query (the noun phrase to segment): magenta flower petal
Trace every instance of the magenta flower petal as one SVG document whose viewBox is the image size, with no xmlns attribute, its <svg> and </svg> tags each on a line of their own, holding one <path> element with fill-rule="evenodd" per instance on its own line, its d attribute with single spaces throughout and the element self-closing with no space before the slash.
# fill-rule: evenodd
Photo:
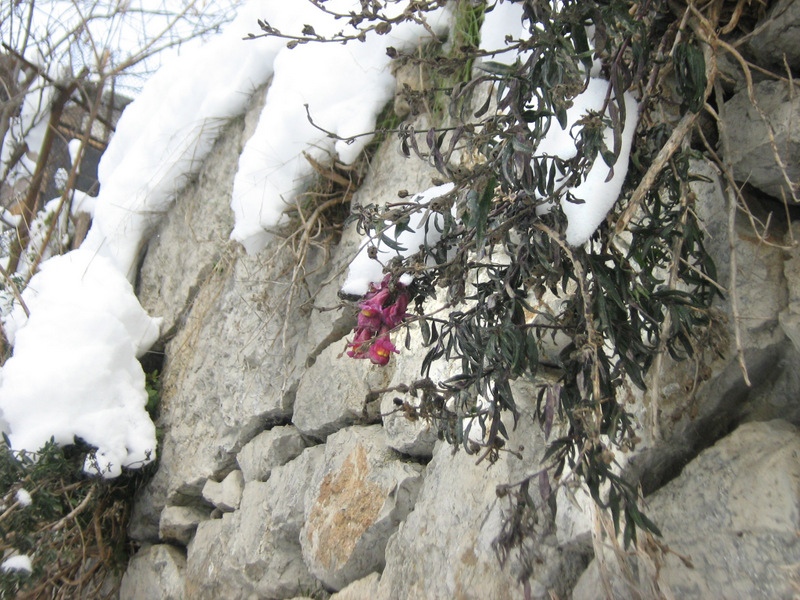
<svg viewBox="0 0 800 600">
<path fill-rule="evenodd" d="M 386 323 L 390 329 L 397 327 L 407 316 L 406 309 L 408 305 L 408 294 L 403 290 L 398 296 L 394 304 L 393 304 L 382 311 L 382 316 L 384 323 Z"/>
<path fill-rule="evenodd" d="M 377 332 L 381 326 L 382 320 L 382 309 L 377 309 L 370 305 L 365 305 L 359 313 L 358 316 L 358 328 L 363 328 L 368 329 L 373 332 Z"/>
<path fill-rule="evenodd" d="M 390 340 L 388 332 L 402 323 L 407 316 L 406 310 L 409 302 L 409 296 L 403 285 L 399 284 L 390 292 L 391 275 L 386 275 L 379 285 L 370 284 L 368 292 L 358 304 L 360 310 L 358 317 L 354 340 L 347 345 L 347 355 L 358 359 L 369 358 L 374 364 L 385 365 L 389 362 L 391 353 L 399 353 Z M 389 303 L 393 296 L 395 301 Z"/>
<path fill-rule="evenodd" d="M 367 329 L 357 329 L 355 337 L 353 342 L 348 344 L 347 347 L 352 349 L 347 351 L 347 355 L 352 358 L 361 359 L 365 359 L 370 357 L 370 343 L 373 337 L 373 333 Z"/>
<path fill-rule="evenodd" d="M 398 353 L 398 351 L 390 340 L 388 335 L 380 335 L 369 349 L 369 358 L 374 364 L 385 365 L 389 362 L 391 352 Z"/>
</svg>

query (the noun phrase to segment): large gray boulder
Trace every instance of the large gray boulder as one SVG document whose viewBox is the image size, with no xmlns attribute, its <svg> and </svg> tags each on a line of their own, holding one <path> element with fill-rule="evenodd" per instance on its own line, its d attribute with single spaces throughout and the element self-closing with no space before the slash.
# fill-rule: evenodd
<svg viewBox="0 0 800 600">
<path fill-rule="evenodd" d="M 663 535 L 662 543 L 670 550 L 660 559 L 656 586 L 671 593 L 670 597 L 686 600 L 792 599 L 796 597 L 797 566 L 800 562 L 800 546 L 797 539 L 800 521 L 800 434 L 794 426 L 780 420 L 745 424 L 692 461 L 680 475 L 646 500 L 646 512 L 656 521 Z M 600 569 L 595 561 L 580 579 L 573 592 L 573 600 L 604 600 Z M 625 579 L 613 554 L 605 556 L 605 570 L 614 591 L 613 598 L 624 599 L 635 597 L 638 582 Z M 636 553 L 630 553 L 629 573 L 647 571 L 647 567 L 636 562 Z"/>
<path fill-rule="evenodd" d="M 305 521 L 300 536 L 304 559 L 310 571 L 331 589 L 340 589 L 354 581 L 383 568 L 386 543 L 399 524 L 413 508 L 421 481 L 421 467 L 413 463 L 403 462 L 397 454 L 387 448 L 381 426 L 347 428 L 328 437 L 325 447 L 323 462 L 310 482 L 306 498 Z"/>
<path fill-rule="evenodd" d="M 522 415 L 515 431 L 509 422 L 506 427 L 512 435 L 506 447 L 520 453 L 521 459 L 510 452 L 501 452 L 493 465 L 443 442 L 437 443 L 414 509 L 391 538 L 386 549 L 386 565 L 374 597 L 383 600 L 485 600 L 511 600 L 525 597 L 525 584 L 534 598 L 563 597 L 584 566 L 582 555 L 558 549 L 551 513 L 540 497 L 536 476 L 529 492 L 536 505 L 536 538 L 526 542 L 524 556 L 515 549 L 504 564 L 500 562 L 495 544 L 501 533 L 509 508 L 508 500 L 499 498 L 496 491 L 498 485 L 518 482 L 537 473 L 547 444 L 538 424 L 533 421 L 531 409 L 535 399 L 534 390 L 519 386 L 514 392 Z M 526 577 L 522 570 L 524 564 L 531 566 L 532 574 Z"/>
<path fill-rule="evenodd" d="M 262 88 L 253 94 L 245 115 L 229 123 L 219 136 L 195 180 L 189 182 L 178 195 L 173 206 L 164 216 L 148 241 L 146 252 L 137 280 L 137 294 L 142 305 L 149 314 L 163 318 L 162 337 L 168 339 L 182 326 L 195 298 L 215 269 L 231 250 L 232 246 L 229 237 L 234 222 L 230 204 L 234 176 L 238 168 L 238 158 L 244 144 L 253 132 L 267 95 Z"/>
<path fill-rule="evenodd" d="M 800 178 L 800 123 L 796 116 L 800 113 L 800 94 L 790 89 L 790 84 L 782 81 L 765 81 L 753 85 L 754 98 L 758 106 L 754 105 L 746 89 L 738 92 L 724 104 L 720 113 L 721 125 L 727 134 L 722 136 L 724 156 L 730 164 L 736 181 L 748 183 L 779 200 L 792 201 L 792 191 L 785 177 L 791 179 L 795 196 L 799 191 L 797 185 Z M 776 148 L 785 169 L 785 175 L 776 157 Z"/>
<path fill-rule="evenodd" d="M 715 299 L 712 315 L 716 321 L 697 342 L 694 355 L 688 360 L 675 361 L 665 354 L 659 375 L 652 368 L 647 383 L 657 392 L 659 436 L 654 436 L 650 425 L 652 418 L 652 390 L 645 397 L 631 386 L 626 404 L 642 426 L 637 435 L 642 438 L 625 471 L 635 481 L 641 481 L 646 493 L 656 489 L 681 465 L 747 418 L 772 419 L 783 415 L 781 407 L 769 405 L 770 391 L 780 379 L 787 394 L 800 393 L 800 388 L 792 383 L 791 346 L 781 326 L 779 316 L 788 304 L 788 292 L 784 275 L 784 251 L 779 247 L 763 244 L 754 233 L 748 220 L 740 213 L 734 225 L 732 240 L 727 225 L 728 205 L 735 200 L 716 167 L 707 162 L 692 161 L 689 172 L 698 179 L 689 185 L 696 196 L 696 210 L 707 233 L 706 246 L 717 267 L 717 279 L 724 292 Z M 734 314 L 730 294 L 731 247 L 735 253 L 738 312 Z M 743 356 L 750 382 L 748 386 L 738 360 L 735 326 L 739 328 Z"/>
<path fill-rule="evenodd" d="M 179 544 L 186 547 L 194 535 L 199 524 L 208 519 L 211 511 L 207 508 L 176 506 L 170 506 L 163 509 L 160 516 L 159 527 L 159 538 L 165 541 Z"/>
<path fill-rule="evenodd" d="M 176 547 L 165 544 L 143 546 L 130 561 L 121 583 L 119 594 L 120 600 L 140 600 L 157 598 L 161 600 L 183 600 L 190 597 L 184 593 L 186 557 L 183 552 Z"/>
<path fill-rule="evenodd" d="M 756 63 L 774 67 L 777 71 L 785 74 L 785 63 L 793 70 L 800 69 L 800 4 L 794 0 L 777 0 L 763 20 L 757 24 L 753 35 L 748 39 L 746 47 L 755 59 Z"/>
<path fill-rule="evenodd" d="M 293 424 L 305 435 L 320 441 L 343 427 L 377 421 L 381 410 L 379 399 L 366 405 L 370 392 L 386 388 L 397 370 L 395 358 L 385 367 L 372 365 L 369 360 L 353 360 L 345 355 L 347 340 L 352 340 L 357 311 L 354 306 L 335 313 L 314 311 L 307 318 L 308 327 L 306 335 L 298 341 L 296 364 L 305 368 L 296 391 Z M 439 173 L 423 161 L 403 157 L 399 150 L 399 140 L 390 136 L 377 152 L 370 169 L 361 186 L 353 197 L 353 206 L 372 204 L 380 206 L 398 200 L 397 193 L 402 190 L 414 193 L 428 189 Z M 332 256 L 329 271 L 338 275 L 320 289 L 315 301 L 317 306 L 335 306 L 341 303 L 338 293 L 344 281 L 349 263 L 356 256 L 363 240 L 354 227 L 347 227 Z"/>
<path fill-rule="evenodd" d="M 243 446 L 270 424 L 287 422 L 292 414 L 293 393 L 289 390 L 294 346 L 304 322 L 281 310 L 289 283 L 279 277 L 292 257 L 242 256 L 238 254 L 227 257 L 229 262 L 218 267 L 197 296 L 184 326 L 166 346 L 166 363 L 162 377 L 161 413 L 157 424 L 164 432 L 158 471 L 138 498 L 130 534 L 139 539 L 152 539 L 161 509 L 167 505 L 188 505 L 200 501 L 203 487 L 209 478 L 220 482 L 236 465 L 236 456 Z M 272 285 L 262 286 L 260 278 L 272 279 Z"/>
<path fill-rule="evenodd" d="M 292 426 L 278 426 L 259 434 L 244 446 L 237 455 L 236 459 L 245 481 L 266 481 L 269 477 L 273 468 L 283 465 L 301 454 L 308 444 L 296 428 Z"/>
</svg>

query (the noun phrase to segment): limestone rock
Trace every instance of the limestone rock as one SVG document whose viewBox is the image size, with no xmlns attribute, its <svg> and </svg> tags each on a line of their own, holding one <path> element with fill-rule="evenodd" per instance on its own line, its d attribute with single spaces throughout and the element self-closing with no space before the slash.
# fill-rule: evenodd
<svg viewBox="0 0 800 600">
<path fill-rule="evenodd" d="M 746 423 L 692 461 L 679 476 L 647 499 L 647 512 L 661 528 L 664 542 L 672 551 L 666 555 L 660 569 L 659 586 L 671 590 L 672 597 L 684 599 L 789 599 L 795 597 L 797 565 L 800 561 L 800 545 L 796 542 L 800 520 L 800 434 L 794 426 L 782 421 Z M 573 600 L 603 599 L 598 569 L 595 565 L 582 576 L 573 593 Z M 617 598 L 631 598 L 630 588 L 625 587 L 612 559 L 605 561 L 616 584 Z M 688 567 L 677 555 L 686 557 L 694 567 Z"/>
<path fill-rule="evenodd" d="M 189 597 L 184 594 L 184 583 L 186 560 L 185 556 L 178 548 L 165 544 L 143 546 L 130 561 L 121 583 L 119 594 L 120 600 L 139 600 L 151 598 L 165 600 L 182 600 Z"/>
<path fill-rule="evenodd" d="M 304 323 L 281 310 L 289 283 L 279 277 L 291 256 L 243 256 L 229 255 L 227 263 L 219 265 L 195 299 L 185 325 L 166 346 L 166 364 L 162 377 L 161 413 L 158 424 L 164 431 L 158 471 L 138 497 L 130 533 L 137 539 L 150 539 L 157 534 L 158 518 L 164 506 L 193 504 L 199 501 L 205 480 L 221 478 L 234 467 L 238 450 L 269 424 L 287 421 L 292 413 L 293 396 L 287 387 L 293 353 L 282 349 L 285 323 L 287 348 L 292 348 Z M 261 286 L 261 278 L 272 279 L 270 286 Z"/>
<path fill-rule="evenodd" d="M 378 595 L 378 585 L 380 577 L 378 573 L 372 573 L 364 578 L 353 582 L 338 592 L 332 595 L 330 600 L 382 600 Z"/>
<path fill-rule="evenodd" d="M 509 453 L 501 453 L 498 461 L 489 467 L 486 460 L 476 465 L 477 457 L 438 441 L 415 506 L 386 547 L 386 565 L 380 580 L 376 597 L 382 600 L 484 600 L 510 600 L 524 597 L 524 588 L 518 581 L 520 558 L 516 551 L 511 553 L 505 567 L 500 564 L 492 543 L 499 537 L 509 503 L 497 497 L 496 485 L 518 481 L 538 471 L 546 445 L 542 432 L 531 416 L 535 396 L 532 389 L 516 388 L 515 396 L 522 414 L 516 430 L 508 423 L 511 439 L 506 446 L 521 453 L 522 460 Z M 558 549 L 553 531 L 552 518 L 533 483 L 530 494 L 537 502 L 541 536 L 530 546 L 535 549 L 536 558 L 527 557 L 533 564 L 533 576 L 528 581 L 532 598 L 562 597 L 584 567 L 583 559 L 578 554 Z"/>
<path fill-rule="evenodd" d="M 252 597 L 277 598 L 290 598 L 300 593 L 319 589 L 320 585 L 309 573 L 302 559 L 302 552 L 298 538 L 304 515 L 304 493 L 310 479 L 322 460 L 323 447 L 311 447 L 288 464 L 275 468 L 268 482 L 253 481 L 246 483 L 239 509 L 230 513 L 223 514 L 222 518 L 201 523 L 194 538 L 188 547 L 187 568 L 187 597 L 200 600 L 207 599 L 245 600 Z"/>
<path fill-rule="evenodd" d="M 246 481 L 267 481 L 273 468 L 285 464 L 299 455 L 308 445 L 297 429 L 292 426 L 279 426 L 263 432 L 258 435 L 245 445 L 237 455 L 237 462 Z"/>
<path fill-rule="evenodd" d="M 742 90 L 725 103 L 720 115 L 727 132 L 727 142 L 723 147 L 724 156 L 730 161 L 736 181 L 749 183 L 778 200 L 782 200 L 783 194 L 791 203 L 791 192 L 778 164 L 771 144 L 769 130 L 756 107 L 752 103 L 746 90 Z M 798 192 L 797 183 L 800 178 L 800 123 L 796 117 L 800 110 L 800 96 L 792 94 L 788 83 L 777 81 L 765 81 L 754 85 L 754 98 L 765 115 L 774 132 L 775 142 L 788 176 L 795 185 L 794 193 Z"/>
<path fill-rule="evenodd" d="M 306 367 L 298 386 L 295 399 L 293 423 L 304 435 L 319 440 L 344 427 L 378 419 L 379 402 L 373 406 L 365 406 L 365 398 L 370 391 L 387 387 L 395 369 L 394 360 L 384 367 L 372 365 L 369 360 L 353 360 L 345 355 L 347 337 L 352 340 L 352 330 L 356 323 L 356 311 L 354 305 L 352 310 L 336 313 L 313 311 L 308 319 L 307 334 L 298 340 L 296 364 Z M 399 141 L 391 136 L 380 148 L 364 181 L 353 197 L 353 206 L 371 204 L 382 205 L 397 200 L 397 191 L 406 190 L 412 194 L 431 187 L 433 178 L 441 175 L 423 161 L 405 158 L 399 151 Z M 321 289 L 315 301 L 317 305 L 332 306 L 341 302 L 338 293 L 346 274 L 347 265 L 356 255 L 363 241 L 355 226 L 345 228 L 341 241 L 334 250 L 329 269 L 333 273 L 342 273 L 341 277 L 335 278 Z M 424 129 L 423 124 L 417 123 L 418 128 Z"/>
<path fill-rule="evenodd" d="M 388 393 L 383 395 L 381 402 L 381 413 L 388 446 L 405 455 L 428 459 L 432 456 L 433 449 L 438 436 L 438 429 L 435 423 L 415 413 L 407 414 L 403 407 L 418 408 L 420 401 L 417 394 Z M 389 387 L 410 383 L 419 376 L 422 362 L 427 351 L 424 347 L 419 325 L 415 323 L 409 326 L 411 352 L 404 349 L 392 359 L 397 363 Z M 432 365 L 430 375 L 431 380 L 437 383 L 454 375 L 453 369 L 456 362 L 440 360 Z M 394 402 L 395 398 L 404 403 L 401 407 Z"/>
<path fill-rule="evenodd" d="M 415 411 L 407 414 L 404 407 L 415 409 L 419 407 L 419 399 L 410 394 L 395 395 L 391 394 L 384 394 L 381 401 L 381 413 L 387 440 L 387 445 L 400 453 L 414 457 L 427 459 L 431 457 L 435 443 L 438 437 L 438 429 L 434 423 L 421 417 Z M 404 404 L 398 405 L 395 401 L 395 397 Z"/>
<path fill-rule="evenodd" d="M 202 491 L 202 495 L 205 500 L 219 509 L 224 512 L 230 512 L 238 508 L 244 489 L 244 479 L 241 470 L 234 470 L 224 478 L 222 482 L 216 482 L 212 480 L 208 480 L 204 486 Z"/>
<path fill-rule="evenodd" d="M 766 396 L 777 384 L 783 388 L 782 396 L 800 392 L 800 387 L 793 387 L 797 377 L 792 375 L 790 347 L 779 321 L 779 315 L 787 306 L 788 294 L 784 275 L 784 253 L 780 248 L 767 246 L 760 241 L 745 218 L 736 221 L 731 241 L 727 224 L 727 209 L 730 191 L 725 189 L 718 170 L 706 162 L 692 162 L 689 173 L 704 179 L 689 184 L 697 197 L 696 209 L 707 232 L 706 247 L 717 267 L 718 280 L 726 292 L 716 298 L 713 306 L 717 320 L 698 343 L 693 359 L 676 362 L 666 355 L 657 381 L 653 369 L 648 375 L 648 385 L 658 391 L 660 439 L 653 439 L 651 427 L 645 426 L 637 434 L 643 439 L 629 461 L 626 474 L 631 480 L 640 482 L 647 494 L 663 485 L 663 479 L 736 425 L 749 418 L 771 419 L 783 415 L 780 405 L 770 406 Z M 731 246 L 735 249 L 737 268 L 736 282 L 739 300 L 738 324 L 740 329 L 743 353 L 751 385 L 746 384 L 737 356 L 731 296 L 727 291 L 730 284 Z M 652 418 L 652 399 L 631 388 L 625 401 L 639 423 L 648 424 Z"/>
<path fill-rule="evenodd" d="M 777 67 L 780 72 L 785 71 L 784 60 L 784 55 L 789 66 L 795 70 L 800 69 L 800 5 L 794 0 L 778 0 L 763 20 L 757 24 L 754 35 L 748 39 L 747 48 L 759 64 L 765 64 Z"/>
<path fill-rule="evenodd" d="M 382 429 L 378 426 L 348 428 L 329 436 L 325 448 L 324 460 L 310 484 L 306 502 L 305 521 L 300 537 L 304 558 L 311 572 L 330 588 L 337 590 L 356 580 L 382 568 L 384 563 L 384 550 L 389 537 L 413 507 L 421 479 L 421 467 L 415 464 L 400 461 L 398 456 L 386 448 Z"/>
<path fill-rule="evenodd" d="M 159 525 L 159 535 L 161 539 L 167 542 L 172 542 L 180 544 L 184 546 L 188 545 L 196 530 L 198 525 L 209 518 L 209 511 L 194 507 L 170 506 L 164 508 L 161 514 Z"/>
<path fill-rule="evenodd" d="M 800 350 L 800 248 L 794 248 L 790 252 L 784 264 L 784 275 L 788 285 L 788 302 L 785 310 L 780 313 L 779 317 L 782 328 L 799 352 Z M 794 222 L 791 226 L 794 239 L 800 239 L 800 223 Z"/>
<path fill-rule="evenodd" d="M 305 435 L 318 440 L 323 440 L 333 432 L 368 419 L 369 408 L 366 404 L 368 394 L 373 390 L 386 388 L 394 368 L 391 363 L 385 367 L 373 365 L 367 360 L 355 360 L 345 356 L 340 356 L 344 347 L 336 344 L 324 349 L 314 363 L 304 374 L 299 384 L 295 398 L 293 424 Z"/>
<path fill-rule="evenodd" d="M 592 545 L 592 508 L 593 500 L 587 490 L 585 485 L 561 485 L 556 492 L 556 503 L 557 507 L 555 521 L 558 543 L 560 547 L 576 547 L 590 552 Z"/>
</svg>

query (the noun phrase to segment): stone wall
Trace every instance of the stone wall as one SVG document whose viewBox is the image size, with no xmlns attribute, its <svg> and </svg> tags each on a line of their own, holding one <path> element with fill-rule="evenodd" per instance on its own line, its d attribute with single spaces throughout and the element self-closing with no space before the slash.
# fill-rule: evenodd
<svg viewBox="0 0 800 600">
<path fill-rule="evenodd" d="M 265 92 L 257 92 L 247 115 L 227 127 L 197 180 L 188 186 L 151 241 L 138 278 L 138 294 L 149 313 L 164 317 L 162 395 L 158 426 L 162 433 L 158 471 L 136 499 L 130 534 L 141 545 L 122 580 L 121 599 L 282 599 L 306 597 L 357 600 L 568 598 L 791 598 L 800 577 L 800 461 L 800 253 L 791 242 L 800 239 L 800 226 L 787 223 L 774 198 L 794 192 L 763 144 L 772 131 L 790 179 L 796 181 L 800 141 L 798 97 L 783 81 L 764 81 L 754 89 L 761 111 L 754 110 L 746 89 L 737 86 L 720 113 L 732 132 L 722 149 L 736 178 L 753 187 L 753 212 L 774 213 L 768 239 L 758 237 L 742 212 L 729 227 L 730 185 L 710 163 L 698 161 L 691 166 L 698 179 L 692 186 L 723 285 L 729 286 L 734 265 L 739 308 L 735 315 L 727 292 L 716 306 L 721 321 L 693 362 L 666 363 L 658 380 L 658 428 L 648 427 L 653 401 L 631 391 L 628 406 L 642 425 L 641 444 L 624 462 L 626 475 L 642 484 L 649 514 L 665 534 L 627 557 L 596 543 L 603 523 L 580 486 L 561 487 L 554 512 L 542 503 L 531 578 L 519 583 L 520 556 L 500 562 L 493 546 L 510 505 L 495 492 L 498 485 L 520 480 L 538 470 L 547 442 L 532 416 L 536 390 L 520 386 L 516 392 L 522 416 L 508 443 L 519 454 L 504 453 L 492 467 L 440 441 L 431 425 L 394 413 L 394 394 L 373 395 L 369 392 L 408 381 L 420 371 L 420 332 L 411 325 L 411 345 L 383 368 L 342 356 L 355 316 L 344 311 L 301 311 L 298 295 L 289 302 L 293 256 L 279 237 L 256 257 L 227 241 L 232 224 L 228 204 L 238 155 L 257 118 Z M 403 158 L 391 138 L 380 147 L 353 202 L 390 203 L 401 189 L 416 191 L 429 187 L 437 174 L 421 161 Z M 769 23 L 748 41 L 747 51 L 763 64 L 775 64 L 775 48 L 785 48 L 793 68 L 800 69 L 794 32 L 800 25 L 796 2 L 776 2 Z M 309 281 L 316 307 L 336 307 L 346 265 L 358 247 L 358 234 L 350 227 L 323 266 L 321 254 L 309 257 L 309 267 L 322 266 Z M 750 386 L 737 360 L 734 323 L 738 325 Z"/>
</svg>

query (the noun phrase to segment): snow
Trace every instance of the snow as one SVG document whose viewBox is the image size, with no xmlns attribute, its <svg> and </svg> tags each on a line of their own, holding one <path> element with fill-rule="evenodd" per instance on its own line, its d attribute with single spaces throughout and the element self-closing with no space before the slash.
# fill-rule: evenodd
<svg viewBox="0 0 800 600">
<path fill-rule="evenodd" d="M 390 60 L 385 51 L 390 45 L 400 51 L 411 49 L 430 34 L 420 25 L 403 23 L 384 36 L 368 35 L 367 43 L 329 44 L 305 44 L 291 50 L 284 48 L 275 59 L 275 76 L 267 93 L 266 102 L 255 131 L 243 150 L 235 179 L 231 204 L 235 217 L 235 226 L 230 236 L 241 243 L 250 255 L 259 252 L 270 239 L 270 231 L 282 222 L 283 212 L 312 179 L 313 169 L 301 153 L 306 152 L 319 162 L 335 154 L 342 163 L 351 164 L 373 137 L 361 135 L 350 143 L 330 137 L 324 131 L 346 138 L 374 130 L 377 115 L 394 94 L 394 78 L 389 71 Z M 336 32 L 341 26 L 315 9 L 309 15 L 300 10 L 298 23 L 309 23 L 322 35 Z M 449 13 L 440 9 L 426 16 L 431 28 L 443 34 L 449 21 Z M 345 13 L 358 9 L 361 3 L 351 0 L 339 0 L 326 2 L 328 9 Z M 402 2 L 387 9 L 387 15 L 399 13 L 408 3 Z M 270 21 L 272 25 L 283 31 L 300 30 L 302 25 L 286 28 Z M 310 123 L 304 105 L 308 105 L 310 113 L 318 128 Z"/>
<path fill-rule="evenodd" d="M 584 181 L 568 190 L 577 200 L 583 200 L 582 204 L 566 201 L 566 192 L 559 203 L 568 220 L 566 242 L 574 247 L 584 244 L 601 224 L 619 197 L 628 168 L 631 146 L 638 118 L 638 104 L 630 93 L 624 93 L 626 117 L 622 134 L 621 150 L 613 170 L 613 176 L 607 181 L 611 169 L 598 154 Z M 591 78 L 585 91 L 574 98 L 572 107 L 567 110 L 567 124 L 563 130 L 555 119 L 551 120 L 550 128 L 536 149 L 536 155 L 556 156 L 566 160 L 577 155 L 577 147 L 569 133 L 577 122 L 589 111 L 600 112 L 603 106 L 609 83 L 603 79 Z M 613 129 L 607 127 L 602 138 L 609 149 L 613 148 Z M 546 205 L 539 212 L 549 211 Z M 556 187 L 560 184 L 557 178 Z"/>
<path fill-rule="evenodd" d="M 27 490 L 21 488 L 16 491 L 15 498 L 16 502 L 18 502 L 20 506 L 25 507 L 30 506 L 32 502 L 32 498 L 30 494 Z"/>
<path fill-rule="evenodd" d="M 32 563 L 31 558 L 27 555 L 14 555 L 4 560 L 0 566 L 0 571 L 6 572 L 15 571 L 23 571 L 28 573 L 32 573 Z"/>
<path fill-rule="evenodd" d="M 622 133 L 621 151 L 615 165 L 613 177 L 606 181 L 611 170 L 599 155 L 583 182 L 577 186 L 564 191 L 560 205 L 568 220 L 566 239 L 568 244 L 576 247 L 585 243 L 604 220 L 618 198 L 627 172 L 632 142 L 638 119 L 638 104 L 630 93 L 624 93 L 626 117 Z M 603 107 L 609 83 L 598 77 L 601 61 L 595 58 L 591 71 L 587 89 L 573 99 L 573 105 L 567 112 L 567 126 L 562 129 L 556 120 L 552 118 L 549 130 L 536 149 L 536 156 L 551 156 L 569 159 L 577 155 L 577 148 L 570 133 L 577 122 L 589 111 L 599 112 Z M 515 39 L 526 35 L 526 27 L 522 25 L 523 15 L 522 4 L 505 1 L 486 14 L 481 30 L 481 48 L 488 51 L 506 47 L 505 36 L 510 33 Z M 517 57 L 516 51 L 497 54 L 492 60 L 506 64 L 513 64 Z M 607 127 L 604 133 L 604 142 L 609 149 L 613 149 L 613 130 Z M 565 201 L 567 191 L 583 204 Z M 551 210 L 552 206 L 543 206 L 538 212 L 542 214 Z M 591 40 L 593 36 L 593 28 L 587 28 L 587 37 Z M 559 3 L 554 3 L 556 10 L 560 9 Z"/>
<path fill-rule="evenodd" d="M 68 151 L 70 159 L 70 163 L 74 165 L 81 153 L 82 148 L 82 144 L 81 140 L 77 139 L 71 139 L 68 143 Z M 76 171 L 78 174 L 80 171 L 80 165 L 78 165 L 78 169 Z"/>
<path fill-rule="evenodd" d="M 144 372 L 136 358 L 149 348 L 158 336 L 159 320 L 150 318 L 140 306 L 128 281 L 109 260 L 82 249 L 45 261 L 22 295 L 31 317 L 18 304 L 4 325 L 9 339 L 14 346 L 14 354 L 3 367 L 0 401 L 4 417 L 10 425 L 9 439 L 14 449 L 37 450 L 52 437 L 60 444 L 71 444 L 76 436 L 98 448 L 95 456 L 88 458 L 85 467 L 89 472 L 100 472 L 107 477 L 119 476 L 122 466 L 139 466 L 155 457 L 155 428 L 144 408 L 147 401 Z"/>
<path fill-rule="evenodd" d="M 505 2 L 496 4 L 493 9 L 485 14 L 480 34 L 481 38 L 480 49 L 487 51 L 500 51 L 488 59 L 501 64 L 512 65 L 516 60 L 519 54 L 515 51 L 501 51 L 509 46 L 504 39 L 510 35 L 514 40 L 527 37 L 527 28 L 522 23 L 523 12 L 522 5 L 518 3 L 512 3 L 507 0 Z"/>
<path fill-rule="evenodd" d="M 584 244 L 601 224 L 618 198 L 627 172 L 631 147 L 638 117 L 638 104 L 629 92 L 624 95 L 626 115 L 622 136 L 621 151 L 614 168 L 613 176 L 609 178 L 610 168 L 599 155 L 582 183 L 563 192 L 560 205 L 568 220 L 565 236 L 568 244 L 578 246 Z M 427 233 L 422 230 L 422 213 L 416 213 L 409 224 L 412 231 L 403 231 L 397 240 L 408 249 L 403 252 L 393 251 L 380 242 L 365 240 L 357 256 L 350 264 L 347 278 L 342 288 L 343 293 L 358 295 L 366 294 L 368 283 L 378 283 L 383 278 L 383 266 L 394 256 L 409 256 L 418 251 L 420 244 L 434 245 L 439 239 L 435 228 L 429 228 Z M 608 89 L 608 81 L 591 76 L 585 91 L 575 97 L 572 106 L 567 112 L 567 126 L 562 129 L 555 118 L 551 120 L 550 128 L 536 150 L 536 156 L 549 156 L 567 159 L 576 156 L 578 149 L 570 133 L 577 122 L 590 111 L 600 112 Z M 494 10 L 486 13 L 481 30 L 481 49 L 488 51 L 506 48 L 505 36 L 509 34 L 516 38 L 526 36 L 526 29 L 522 23 L 523 12 L 520 4 L 507 2 L 495 4 Z M 413 199 L 421 204 L 452 189 L 452 184 L 444 191 L 439 190 L 447 187 L 429 189 Z M 519 55 L 515 51 L 499 52 L 492 60 L 506 64 L 513 64 Z M 607 147 L 613 148 L 613 130 L 607 127 L 603 136 Z M 378 253 L 374 260 L 368 256 L 369 247 L 377 247 Z M 539 208 L 539 214 L 548 213 L 552 206 L 545 205 Z M 566 192 L 584 203 L 566 201 Z M 394 238 L 394 227 L 386 231 L 390 238 Z"/>
<path fill-rule="evenodd" d="M 163 213 L 170 207 L 176 193 L 197 170 L 228 120 L 243 112 L 252 93 L 272 76 L 274 59 L 286 42 L 272 38 L 247 41 L 241 39 L 257 28 L 256 21 L 282 4 L 281 0 L 261 0 L 248 3 L 222 34 L 164 66 L 149 81 L 138 98 L 125 109 L 117 125 L 115 136 L 100 161 L 98 172 L 101 190 L 95 209 L 93 225 L 82 246 L 108 258 L 130 279 L 144 239 Z"/>
<path fill-rule="evenodd" d="M 398 234 L 395 226 L 388 227 L 384 235 L 398 244 L 399 250 L 392 249 L 379 239 L 368 239 L 363 242 L 358 253 L 349 266 L 348 275 L 341 289 L 344 293 L 354 295 L 363 295 L 367 292 L 369 284 L 380 282 L 384 277 L 383 268 L 391 259 L 399 256 L 405 258 L 419 251 L 420 246 L 434 246 L 441 238 L 441 230 L 443 223 L 443 218 L 439 213 L 420 210 L 411 214 L 408 227 Z M 454 188 L 452 182 L 427 189 L 408 200 L 423 207 L 434 199 L 451 192 Z M 374 259 L 369 256 L 371 248 L 376 254 Z M 401 280 L 402 283 L 410 283 L 409 279 Z"/>
</svg>

